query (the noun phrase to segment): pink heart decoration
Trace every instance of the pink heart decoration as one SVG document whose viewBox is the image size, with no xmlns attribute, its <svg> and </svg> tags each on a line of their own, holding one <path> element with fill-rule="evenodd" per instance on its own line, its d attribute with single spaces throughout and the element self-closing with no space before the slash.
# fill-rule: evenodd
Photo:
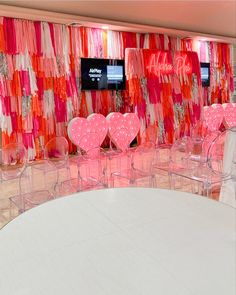
<svg viewBox="0 0 236 295">
<path fill-rule="evenodd" d="M 137 115 L 133 113 L 127 113 L 123 115 L 118 112 L 114 112 L 109 114 L 106 118 L 108 123 L 108 134 L 112 141 L 118 149 L 120 149 L 123 151 L 127 150 L 130 144 L 138 134 L 140 127 L 140 123 L 139 119 Z"/>
<path fill-rule="evenodd" d="M 68 127 L 68 135 L 71 141 L 78 147 L 82 149 L 86 152 L 94 148 L 100 147 L 105 138 L 107 134 L 108 128 L 106 119 L 103 115 L 99 114 L 91 114 L 87 118 L 78 117 L 74 118 L 69 122 Z"/>
<path fill-rule="evenodd" d="M 231 128 L 236 126 L 236 103 L 225 103 L 224 105 L 223 103 L 224 115 L 224 122 L 227 128 Z"/>
<path fill-rule="evenodd" d="M 204 107 L 203 111 L 203 115 L 207 128 L 211 131 L 217 131 L 219 128 L 222 122 L 223 118 L 223 112 L 224 114 L 223 108 L 221 104 L 215 104 L 213 105 L 208 107 Z"/>
</svg>

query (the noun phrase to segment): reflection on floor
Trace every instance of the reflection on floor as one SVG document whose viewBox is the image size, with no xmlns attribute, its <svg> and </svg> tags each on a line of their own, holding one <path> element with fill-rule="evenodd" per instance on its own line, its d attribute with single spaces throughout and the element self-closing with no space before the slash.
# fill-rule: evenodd
<svg viewBox="0 0 236 295">
<path fill-rule="evenodd" d="M 9 198 L 19 193 L 19 179 L 14 179 L 0 183 L 0 228 L 10 221 L 10 203 Z M 31 181 L 39 187 L 43 185 L 45 186 L 45 176 L 42 169 L 40 169 L 42 164 L 36 161 L 27 168 L 27 175 L 31 176 Z M 186 179 L 181 178 L 176 178 L 175 183 L 175 190 L 178 190 L 186 192 L 192 192 L 193 187 L 193 183 Z M 160 171 L 156 176 L 156 187 L 170 189 L 168 174 L 164 171 Z M 75 158 L 70 158 L 70 166 L 71 178 L 77 178 L 77 166 Z M 50 187 L 55 183 L 55 171 L 47 171 L 47 175 L 46 180 L 47 184 L 46 185 Z M 59 172 L 59 181 L 62 182 L 66 180 L 67 176 L 66 170 L 64 169 Z M 212 198 L 218 200 L 219 194 L 219 188 L 215 188 L 212 194 Z M 120 180 L 116 181 L 114 186 L 117 187 L 127 186 L 127 183 L 122 183 Z M 141 186 L 148 187 L 148 182 L 145 180 L 138 182 L 137 186 Z M 60 196 L 67 196 L 69 192 L 61 190 L 60 192 Z M 14 211 L 14 216 L 17 216 L 18 212 Z"/>
</svg>

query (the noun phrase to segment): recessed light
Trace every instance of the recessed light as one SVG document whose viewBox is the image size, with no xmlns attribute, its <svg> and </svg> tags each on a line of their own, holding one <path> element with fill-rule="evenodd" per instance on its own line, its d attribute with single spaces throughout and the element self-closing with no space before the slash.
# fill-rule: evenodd
<svg viewBox="0 0 236 295">
<path fill-rule="evenodd" d="M 66 25 L 73 26 L 79 26 L 77 27 L 82 26 L 82 24 L 78 22 L 73 22 Z"/>
<path fill-rule="evenodd" d="M 103 25 L 101 28 L 105 30 L 108 30 L 109 28 L 107 25 Z"/>
</svg>

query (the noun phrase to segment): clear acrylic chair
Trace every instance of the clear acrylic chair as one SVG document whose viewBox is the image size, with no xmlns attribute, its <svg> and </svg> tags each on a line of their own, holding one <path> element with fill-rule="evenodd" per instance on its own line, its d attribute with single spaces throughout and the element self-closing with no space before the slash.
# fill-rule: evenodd
<svg viewBox="0 0 236 295">
<path fill-rule="evenodd" d="M 21 213 L 37 204 L 42 203 L 42 200 L 48 199 L 51 195 L 46 192 L 40 193 L 40 202 L 38 192 L 33 192 L 33 185 L 30 171 L 31 171 L 30 167 L 27 160 L 27 154 L 26 150 L 22 144 L 16 143 L 12 143 L 3 148 L 1 154 L 1 173 L 2 181 L 11 181 L 17 179 L 19 190 L 9 197 L 10 203 L 10 212 L 11 218 Z M 37 199 L 37 201 L 34 200 Z"/>
<path fill-rule="evenodd" d="M 0 150 L 0 174 L 1 178 L 0 183 L 0 190 L 4 192 L 4 199 L 9 198 L 15 194 L 21 196 L 22 192 L 20 178 L 30 178 L 29 172 L 27 169 L 27 152 L 23 144 L 19 143 L 12 143 L 7 145 Z M 6 183 L 11 183 L 12 191 L 8 192 L 4 190 Z M 29 183 L 29 187 L 31 187 L 31 183 Z"/>
<path fill-rule="evenodd" d="M 190 137 L 192 150 L 190 151 L 189 158 L 191 161 L 198 162 L 200 166 L 201 165 L 207 162 L 207 154 L 210 146 L 213 141 L 220 133 L 221 132 L 217 128 L 213 128 L 211 131 L 208 127 L 206 121 L 202 120 L 197 122 L 196 122 L 194 126 L 191 128 L 190 133 Z"/>
<path fill-rule="evenodd" d="M 210 169 L 215 172 L 214 173 L 222 178 L 234 177 L 236 160 L 236 127 L 232 127 L 232 128 L 226 130 L 220 134 L 219 135 L 212 143 L 209 149 L 208 154 L 208 162 Z M 228 161 L 226 160 L 229 159 Z"/>
<path fill-rule="evenodd" d="M 120 127 L 115 130 L 114 130 L 112 134 L 108 134 L 110 139 L 109 144 L 109 149 L 105 150 L 105 154 L 107 158 L 107 167 L 108 181 L 111 182 L 112 180 L 112 176 L 111 178 L 112 173 L 117 172 L 119 172 L 121 168 L 121 161 L 125 166 L 130 160 L 130 156 L 131 154 L 134 150 L 134 148 L 130 148 L 130 142 L 131 144 L 130 135 L 128 129 L 124 127 Z M 110 183 L 109 186 L 112 186 L 112 183 Z"/>
<path fill-rule="evenodd" d="M 54 196 L 52 191 L 49 187 L 45 189 L 44 183 L 42 186 L 42 182 L 39 176 L 37 183 L 36 181 L 32 182 L 30 178 L 23 174 L 26 172 L 24 171 L 20 178 L 20 193 L 19 195 L 15 195 L 10 198 L 10 211 L 11 219 L 12 219 L 16 216 L 32 208 L 50 200 L 54 199 Z"/>
<path fill-rule="evenodd" d="M 3 198 L 0 197 L 0 228 L 10 221 L 11 220 L 10 215 L 10 208 L 9 210 L 10 206 L 9 199 Z M 1 187 L 1 183 L 0 185 Z"/>
<path fill-rule="evenodd" d="M 159 175 L 158 180 L 158 186 L 165 184 L 164 185 L 164 187 L 169 186 L 170 186 L 170 180 L 169 169 L 171 161 L 171 150 L 173 146 L 173 144 L 177 143 L 178 145 L 185 137 L 186 139 L 185 133 L 181 134 L 181 126 L 177 127 L 179 128 L 175 128 L 173 136 L 173 143 L 165 143 L 165 138 L 160 133 L 157 138 L 156 145 L 155 143 L 156 149 L 155 158 L 154 160 L 153 169 L 156 175 Z M 179 136 L 183 136 L 182 138 Z"/>
<path fill-rule="evenodd" d="M 163 136 L 158 135 L 155 144 L 156 148 L 156 152 L 154 164 L 154 168 L 161 171 L 166 171 L 166 170 L 169 166 L 171 154 L 171 149 L 174 142 L 175 142 L 180 139 L 180 128 L 176 128 L 174 131 L 173 139 L 173 143 L 169 143 L 165 143 L 165 138 L 164 140 Z M 183 133 L 183 137 L 185 137 L 184 135 Z"/>
<path fill-rule="evenodd" d="M 81 153 L 78 157 L 77 167 L 78 167 L 77 177 L 63 183 L 64 190 L 69 190 L 70 193 L 74 193 L 77 192 L 97 189 L 106 188 L 108 187 L 107 168 L 107 158 L 103 149 L 98 146 L 86 151 L 81 151 Z"/>
<path fill-rule="evenodd" d="M 202 167 L 202 169 L 195 170 L 193 176 L 197 177 L 198 181 L 202 181 L 202 194 L 205 194 L 206 196 L 213 197 L 217 192 L 217 197 L 223 182 L 227 182 L 231 180 L 234 174 L 232 173 L 234 165 L 234 160 L 229 164 L 225 165 L 226 161 L 225 161 L 228 156 L 230 152 L 233 154 L 236 148 L 236 143 L 235 139 L 236 133 L 236 128 L 232 128 L 226 130 L 218 135 L 211 143 L 208 149 L 207 156 L 207 165 Z M 227 147 L 231 138 L 234 138 L 234 142 L 231 146 L 231 151 L 227 152 Z"/>
<path fill-rule="evenodd" d="M 56 179 L 54 185 L 54 193 L 57 197 L 60 193 L 60 183 L 66 180 L 69 180 L 71 176 L 70 175 L 69 151 L 68 140 L 62 136 L 58 136 L 60 137 L 55 137 L 48 141 L 44 149 L 44 163 L 35 164 L 33 167 L 35 170 L 43 172 L 44 185 L 47 187 L 47 181 L 51 182 L 50 178 L 54 179 L 54 173 L 56 173 Z M 66 174 L 64 178 L 63 170 L 65 170 Z M 34 177 L 39 174 L 35 173 Z"/>
<path fill-rule="evenodd" d="M 88 151 L 84 154 L 82 154 L 79 160 L 78 171 L 78 189 L 77 191 L 89 190 L 94 189 L 107 188 L 108 186 L 107 169 L 107 159 L 105 153 L 103 149 L 99 147 L 95 147 Z"/>
<path fill-rule="evenodd" d="M 186 171 L 188 171 L 188 173 L 194 169 L 196 165 L 194 162 L 190 161 L 190 158 L 191 152 L 193 148 L 193 144 L 191 138 L 187 136 L 186 136 L 176 141 L 175 141 L 170 150 L 170 162 L 168 168 L 169 180 L 170 186 L 173 190 L 179 187 L 183 187 L 184 183 L 182 178 L 178 176 L 185 175 Z"/>
<path fill-rule="evenodd" d="M 223 182 L 226 182 L 232 179 L 232 171 L 233 163 L 228 167 L 224 167 L 224 157 L 228 154 L 224 152 L 227 146 L 227 141 L 231 134 L 235 134 L 235 130 L 231 129 L 230 129 L 218 134 L 218 136 L 211 142 L 207 152 L 206 161 L 199 165 L 199 163 L 192 165 L 193 161 L 190 160 L 190 157 L 186 158 L 183 165 L 184 169 L 174 169 L 170 167 L 169 171 L 171 176 L 172 184 L 172 188 L 176 188 L 172 180 L 177 176 L 182 180 L 188 180 L 191 186 L 192 192 L 196 193 L 210 197 L 214 197 L 219 194 L 220 188 Z M 236 149 L 236 144 L 234 143 L 232 150 Z M 180 158 L 183 160 L 184 157 Z"/>
<path fill-rule="evenodd" d="M 184 135 L 184 137 L 175 141 L 169 150 L 169 158 L 167 161 L 159 163 L 158 160 L 155 161 L 154 170 L 156 174 L 160 174 L 160 171 L 166 173 L 167 175 L 168 186 L 172 189 L 182 189 L 183 187 L 186 189 L 191 190 L 191 182 L 186 180 L 185 177 L 187 175 L 191 175 L 192 172 L 197 165 L 197 164 L 190 159 L 191 152 L 193 148 L 193 144 L 190 137 Z"/>
<path fill-rule="evenodd" d="M 192 149 L 189 157 L 191 161 L 198 162 L 200 166 L 201 165 L 205 165 L 207 162 L 207 157 L 209 149 L 212 143 L 221 133 L 220 131 L 213 131 L 208 133 L 207 133 L 202 136 L 195 136 L 191 137 L 192 143 Z"/>
<path fill-rule="evenodd" d="M 4 181 L 19 178 L 21 174 L 22 174 L 26 167 L 27 161 L 27 152 L 23 144 L 19 143 L 12 143 L 7 145 L 1 149 L 1 159 L 0 157 L 1 165 L 1 180 Z"/>
<path fill-rule="evenodd" d="M 224 149 L 223 166 L 224 176 L 227 176 L 227 174 L 230 174 L 230 179 L 228 180 L 223 180 L 220 192 L 219 200 L 235 208 L 236 208 L 236 126 L 232 128 L 227 132 L 228 134 L 226 139 L 226 143 Z M 215 165 L 215 163 L 214 162 L 210 162 L 211 167 L 216 166 L 216 169 L 219 167 Z M 216 170 L 216 174 L 220 174 L 218 170 Z"/>
<path fill-rule="evenodd" d="M 111 187 L 130 186 L 138 186 L 155 187 L 155 175 L 153 172 L 153 164 L 155 153 L 155 144 L 151 142 L 145 142 L 136 148 L 125 161 L 121 155 L 117 160 L 118 163 L 116 172 L 111 173 Z"/>
<path fill-rule="evenodd" d="M 79 142 L 77 161 L 77 173 L 75 177 L 67 181 L 63 182 L 62 187 L 64 194 L 79 192 L 80 191 L 96 189 L 108 187 L 107 178 L 107 158 L 104 151 L 100 146 L 101 142 L 99 136 L 96 132 L 90 132 L 83 135 Z"/>
</svg>

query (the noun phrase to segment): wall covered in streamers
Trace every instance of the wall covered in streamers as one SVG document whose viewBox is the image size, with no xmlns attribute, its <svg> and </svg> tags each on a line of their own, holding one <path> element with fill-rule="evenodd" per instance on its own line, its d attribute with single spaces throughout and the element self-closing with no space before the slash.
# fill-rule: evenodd
<svg viewBox="0 0 236 295">
<path fill-rule="evenodd" d="M 198 42 L 196 50 L 199 54 L 199 58 L 201 62 L 210 62 L 210 87 L 204 87 L 203 90 L 204 104 L 209 105 L 215 103 L 224 103 L 229 101 L 232 96 L 234 91 L 233 66 L 233 46 L 226 44 L 222 43 L 210 42 Z"/>
<path fill-rule="evenodd" d="M 128 83 L 128 90 L 131 102 L 136 106 L 136 111 L 142 123 L 141 134 L 156 142 L 163 143 L 172 143 L 178 130 L 178 136 L 182 136 L 185 134 L 190 134 L 191 128 L 200 120 L 203 107 L 200 67 L 197 53 L 190 51 L 163 51 L 152 49 L 126 49 L 126 72 Z M 148 129 L 144 129 L 148 126 Z"/>
<path fill-rule="evenodd" d="M 44 144 L 55 135 L 66 135 L 68 121 L 77 116 L 87 116 L 93 112 L 97 112 L 106 115 L 110 112 L 115 111 L 126 112 L 133 111 L 137 112 L 137 101 L 130 96 L 130 87 L 125 91 L 80 91 L 80 57 L 89 57 L 114 58 L 121 59 L 125 57 L 125 48 L 140 48 L 179 51 L 188 51 L 197 50 L 202 61 L 208 60 L 211 62 L 212 80 L 211 87 L 204 90 L 205 105 L 214 102 L 224 102 L 229 100 L 232 90 L 231 45 L 209 42 L 195 44 L 194 40 L 177 38 L 159 34 L 145 34 L 113 31 L 81 27 L 71 27 L 63 25 L 43 22 L 16 19 L 1 17 L 0 22 L 0 127 L 2 131 L 2 145 L 15 141 L 23 142 L 27 149 L 30 159 L 41 158 Z M 143 131 L 149 123 L 147 119 L 143 124 Z"/>
</svg>

